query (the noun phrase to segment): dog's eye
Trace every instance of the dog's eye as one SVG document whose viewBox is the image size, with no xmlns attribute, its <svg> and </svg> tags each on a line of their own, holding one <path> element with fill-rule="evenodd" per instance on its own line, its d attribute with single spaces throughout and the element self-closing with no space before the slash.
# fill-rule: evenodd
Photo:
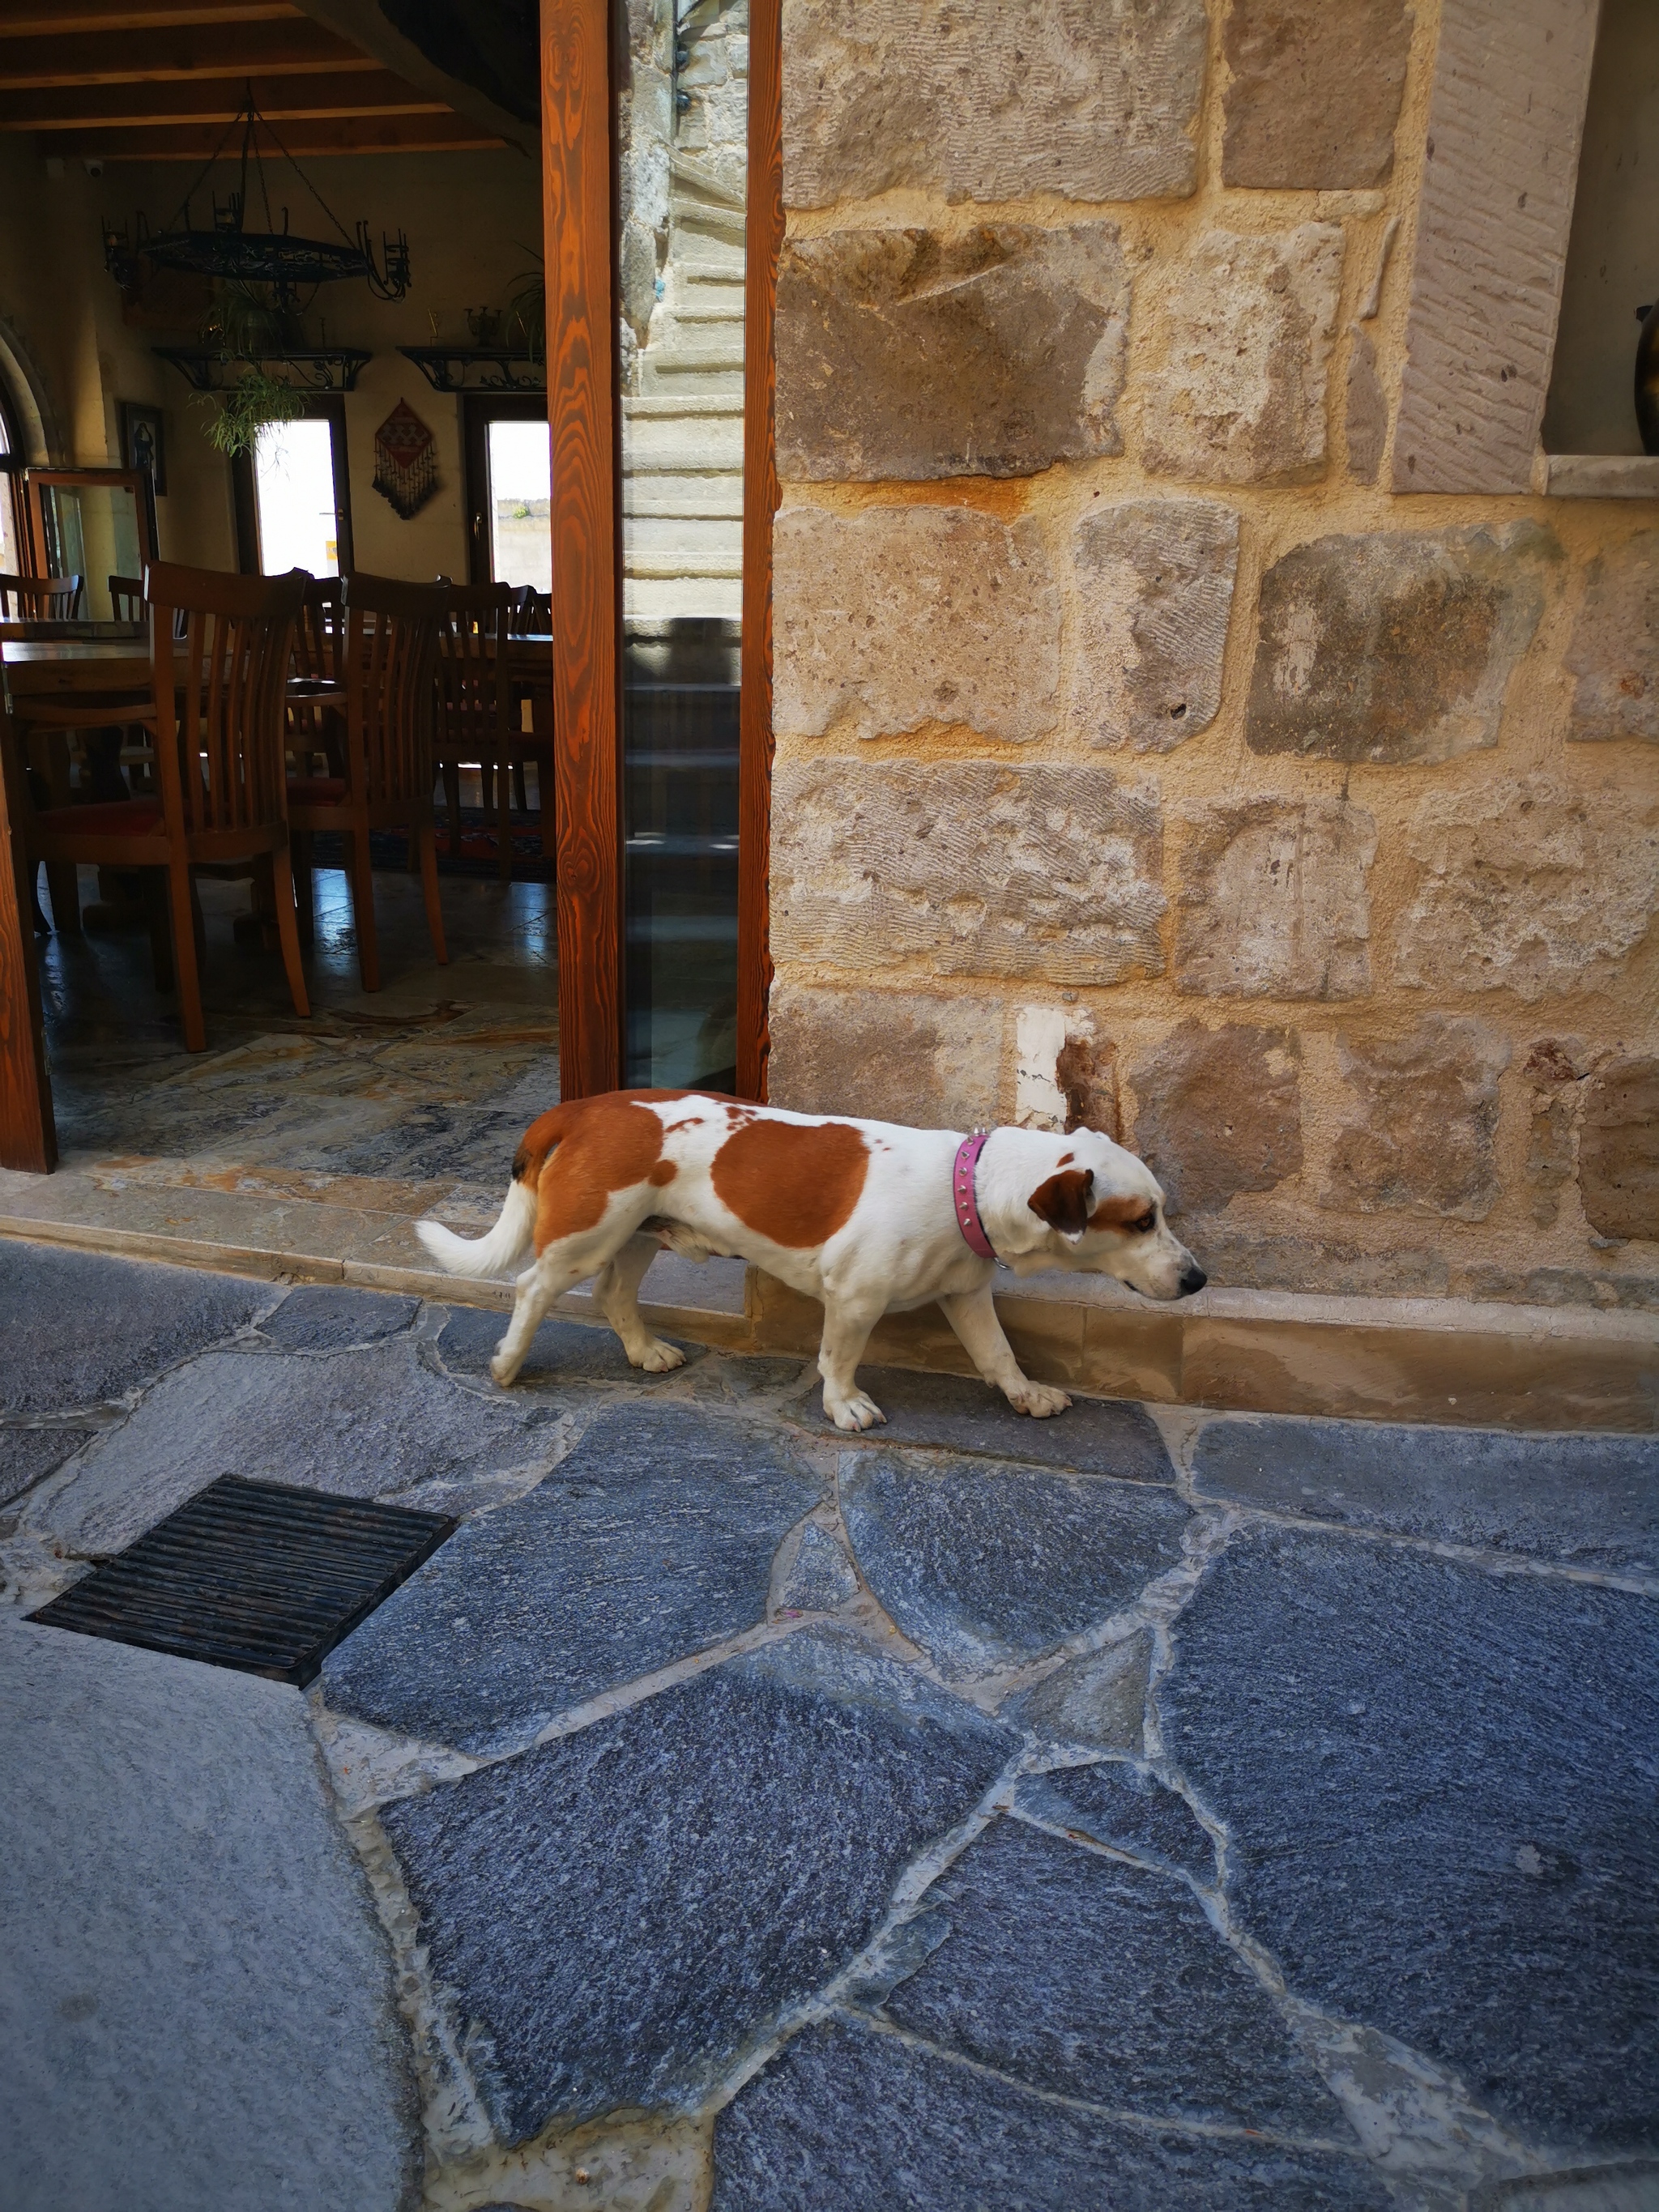
<svg viewBox="0 0 1659 2212">
<path fill-rule="evenodd" d="M 1148 1234 L 1155 1228 L 1157 1220 L 1156 1211 L 1149 1211 L 1145 1215 L 1131 1223 L 1129 1226 L 1135 1234 Z"/>
</svg>

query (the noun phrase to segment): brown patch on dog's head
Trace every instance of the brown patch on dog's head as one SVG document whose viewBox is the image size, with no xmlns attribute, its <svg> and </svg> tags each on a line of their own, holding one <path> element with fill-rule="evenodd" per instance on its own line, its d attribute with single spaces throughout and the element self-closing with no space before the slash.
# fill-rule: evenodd
<svg viewBox="0 0 1659 2212">
<path fill-rule="evenodd" d="M 1151 1233 L 1157 1227 L 1158 1212 L 1155 1204 L 1141 1195 L 1115 1195 L 1103 1200 L 1089 1217 L 1088 1227 L 1094 1231 L 1112 1230 L 1143 1235 Z"/>
<path fill-rule="evenodd" d="M 1094 1180 L 1092 1170 L 1073 1168 L 1057 1172 L 1037 1187 L 1028 1197 L 1027 1203 L 1032 1212 L 1059 1233 L 1076 1238 L 1088 1227 Z"/>
</svg>

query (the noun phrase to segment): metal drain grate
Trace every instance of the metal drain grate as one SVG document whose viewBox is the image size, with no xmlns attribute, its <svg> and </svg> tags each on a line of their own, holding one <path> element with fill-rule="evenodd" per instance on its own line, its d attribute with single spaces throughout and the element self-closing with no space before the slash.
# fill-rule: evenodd
<svg viewBox="0 0 1659 2212">
<path fill-rule="evenodd" d="M 38 1621 L 305 1686 L 316 1676 L 326 1655 L 431 1555 L 458 1524 L 451 1517 L 228 1476 L 217 1480 L 129 1547 L 28 1617 Z"/>
</svg>

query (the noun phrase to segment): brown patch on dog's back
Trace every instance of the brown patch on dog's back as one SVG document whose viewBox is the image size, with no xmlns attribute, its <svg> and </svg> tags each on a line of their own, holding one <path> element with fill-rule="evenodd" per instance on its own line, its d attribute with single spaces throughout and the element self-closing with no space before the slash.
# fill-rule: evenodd
<svg viewBox="0 0 1659 2212">
<path fill-rule="evenodd" d="M 849 1124 L 837 1122 L 808 1125 L 757 1120 L 738 1125 L 714 1155 L 710 1176 L 716 1195 L 744 1225 L 782 1247 L 802 1249 L 823 1243 L 848 1222 L 861 1194 L 868 1168 L 869 1150 L 863 1134 Z"/>
<path fill-rule="evenodd" d="M 538 1201 L 535 1247 L 538 1255 L 551 1243 L 592 1230 L 602 1220 L 612 1194 L 647 1181 L 660 1188 L 678 1171 L 661 1158 L 665 1131 L 660 1116 L 649 1110 L 649 1103 L 675 1101 L 685 1094 L 672 1091 L 613 1092 L 567 1103 L 538 1119 L 526 1133 L 514 1161 L 514 1179 L 537 1181 Z"/>
</svg>

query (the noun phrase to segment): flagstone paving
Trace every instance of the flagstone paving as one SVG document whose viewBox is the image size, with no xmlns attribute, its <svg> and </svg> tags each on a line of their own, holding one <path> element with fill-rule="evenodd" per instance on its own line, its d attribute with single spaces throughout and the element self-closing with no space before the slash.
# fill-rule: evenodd
<svg viewBox="0 0 1659 2212">
<path fill-rule="evenodd" d="M 1033 1425 L 976 1383 L 884 1373 L 888 1428 L 851 1440 L 823 1425 L 802 1364 L 698 1351 L 670 1376 L 635 1376 L 607 1332 L 550 1322 L 512 1392 L 487 1378 L 500 1316 L 337 1287 L 295 1289 L 0 1243 L 0 1682 L 9 1936 L 0 1967 L 0 2136 L 9 2207 L 516 2212 L 1165 2212 L 1486 2206 L 1526 2179 L 1528 2212 L 1652 2206 L 1659 2170 L 1659 1445 L 1652 1437 L 1535 1437 L 1144 1409 L 1092 1401 Z M 332 1655 L 307 1694 L 27 1622 L 24 1614 L 226 1471 L 453 1512 L 458 1532 Z"/>
</svg>

